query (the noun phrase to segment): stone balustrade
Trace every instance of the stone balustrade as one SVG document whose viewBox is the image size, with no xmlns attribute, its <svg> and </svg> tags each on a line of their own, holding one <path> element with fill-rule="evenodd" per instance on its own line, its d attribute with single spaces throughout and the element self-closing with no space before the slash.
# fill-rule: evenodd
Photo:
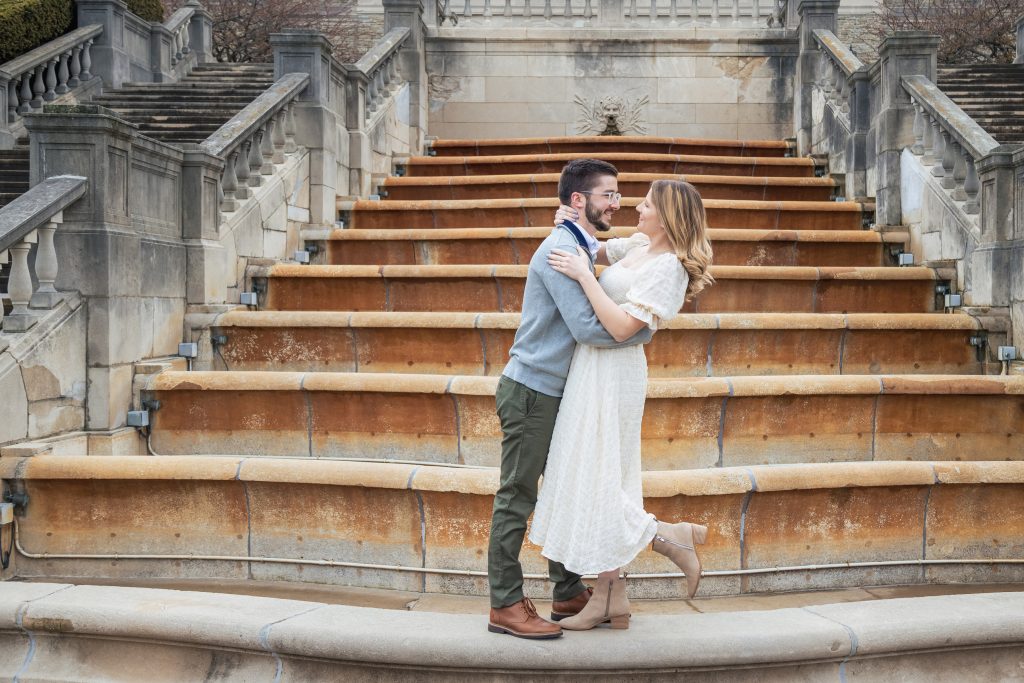
<svg viewBox="0 0 1024 683">
<path fill-rule="evenodd" d="M 41 110 L 42 106 L 93 78 L 91 48 L 104 29 L 101 25 L 93 24 L 75 30 L 0 66 L 0 105 L 0 129 L 5 129 L 20 119 L 24 114 Z"/>
<path fill-rule="evenodd" d="M 284 163 L 284 155 L 296 152 L 293 103 L 311 80 L 308 74 L 294 73 L 285 75 L 236 115 L 200 145 L 203 151 L 214 156 L 222 157 L 227 161 L 220 182 L 220 210 L 231 213 L 240 207 L 239 201 L 251 197 L 250 187 L 260 187 L 264 176 L 274 175 L 274 165 Z"/>
<path fill-rule="evenodd" d="M 979 200 L 980 184 L 976 162 L 998 147 L 999 143 L 925 77 L 917 75 L 902 77 L 902 85 L 909 95 L 915 111 L 914 126 L 914 143 L 910 148 L 912 153 L 921 157 L 922 163 L 931 166 L 931 172 L 950 193 L 954 201 L 961 202 L 965 214 L 977 216 L 982 211 Z"/>
<path fill-rule="evenodd" d="M 697 26 L 717 28 L 754 27 L 784 28 L 787 3 L 783 0 L 684 0 L 449 0 L 438 7 L 438 23 L 449 22 L 453 25 L 519 25 L 535 23 L 568 24 L 576 27 L 594 25 L 629 25 L 641 27 L 645 25 L 660 28 L 667 26 Z"/>
<path fill-rule="evenodd" d="M 54 242 L 54 233 L 63 220 L 63 211 L 86 193 L 86 178 L 75 176 L 61 176 L 47 179 L 11 203 L 0 209 L 0 265 L 12 261 L 8 295 L 13 305 L 12 314 L 4 318 L 2 302 L 0 300 L 0 329 L 6 333 L 27 331 L 35 324 L 36 318 L 31 309 L 52 309 L 61 299 L 54 286 L 59 272 L 59 263 Z M 29 253 L 36 244 L 34 261 L 30 266 Z"/>
<path fill-rule="evenodd" d="M 357 62 L 348 69 L 349 73 L 353 73 L 366 83 L 366 91 L 364 104 L 366 117 L 369 118 L 380 109 L 386 99 L 398 89 L 405 82 L 400 71 L 399 62 L 399 53 L 412 32 L 407 27 L 392 29 Z"/>
<path fill-rule="evenodd" d="M 164 26 L 171 34 L 171 65 L 177 65 L 187 55 L 191 52 L 189 24 L 195 9 L 186 6 L 177 10 Z"/>
</svg>

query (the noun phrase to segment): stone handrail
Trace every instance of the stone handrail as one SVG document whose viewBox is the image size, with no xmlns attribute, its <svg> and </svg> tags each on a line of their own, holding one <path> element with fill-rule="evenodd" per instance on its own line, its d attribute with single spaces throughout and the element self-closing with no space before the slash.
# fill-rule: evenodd
<svg viewBox="0 0 1024 683">
<path fill-rule="evenodd" d="M 7 205 L 0 209 L 0 265 L 8 262 L 8 253 L 12 254 L 12 265 L 8 293 L 13 305 L 12 314 L 4 321 L 2 304 L 0 307 L 0 326 L 4 332 L 22 332 L 29 329 L 36 320 L 28 309 L 51 309 L 61 298 L 53 286 L 58 274 L 58 261 L 54 243 L 54 232 L 63 219 L 63 211 L 86 193 L 87 178 L 77 176 L 59 176 L 46 179 Z M 28 257 L 33 244 L 38 244 L 34 266 L 35 276 L 38 286 L 33 293 L 33 279 Z"/>
<path fill-rule="evenodd" d="M 851 106 L 850 102 L 853 86 L 851 76 L 858 73 L 866 75 L 866 67 L 847 45 L 843 44 L 832 32 L 826 29 L 819 29 L 812 32 L 821 58 L 818 83 L 827 101 L 837 109 L 843 118 L 848 118 Z"/>
<path fill-rule="evenodd" d="M 0 85 L 6 92 L 6 111 L 0 112 L 0 119 L 6 115 L 6 123 L 12 123 L 23 114 L 40 110 L 42 106 L 92 78 L 91 46 L 103 30 L 102 25 L 94 24 L 68 33 L 0 66 Z"/>
<path fill-rule="evenodd" d="M 592 22 L 604 24 L 635 25 L 728 27 L 785 27 L 786 0 L 780 0 L 712 0 L 707 5 L 701 0 L 670 0 L 665 7 L 656 0 L 553 0 L 449 0 L 447 13 L 438 13 L 439 21 L 450 20 L 453 26 L 462 23 L 479 26 L 484 23 L 519 23 L 535 21 L 546 23 L 554 22 L 586 25 Z"/>
<path fill-rule="evenodd" d="M 834 66 L 841 68 L 845 75 L 849 75 L 865 66 L 849 47 L 841 42 L 832 32 L 826 29 L 818 29 L 813 32 L 815 40 L 823 54 L 831 61 Z"/>
<path fill-rule="evenodd" d="M 274 164 L 284 163 L 284 155 L 296 151 L 293 111 L 294 101 L 310 82 L 309 73 L 291 73 L 283 76 L 201 144 L 201 149 L 209 154 L 225 158 L 226 163 L 221 182 L 222 199 L 221 208 L 224 212 L 238 209 L 238 200 L 250 198 L 249 187 L 258 187 L 261 183 L 261 176 L 274 174 Z"/>
<path fill-rule="evenodd" d="M 186 6 L 177 10 L 163 26 L 172 34 L 172 52 L 171 65 L 175 65 L 191 52 L 189 24 L 195 12 L 193 7 Z"/>
<path fill-rule="evenodd" d="M 981 186 L 975 162 L 1000 146 L 998 142 L 923 75 L 903 76 L 901 82 L 910 99 L 915 111 L 913 153 L 922 157 L 923 164 L 933 164 L 931 174 L 940 179 L 943 189 L 952 190 L 953 200 L 964 202 L 963 211 L 970 215 L 979 214 L 981 209 L 978 199 Z"/>
<path fill-rule="evenodd" d="M 398 53 L 412 32 L 408 27 L 402 27 L 391 30 L 354 64 L 348 70 L 365 79 L 368 86 L 365 103 L 367 117 L 377 110 L 392 90 L 393 85 L 401 81 L 398 59 Z"/>
</svg>

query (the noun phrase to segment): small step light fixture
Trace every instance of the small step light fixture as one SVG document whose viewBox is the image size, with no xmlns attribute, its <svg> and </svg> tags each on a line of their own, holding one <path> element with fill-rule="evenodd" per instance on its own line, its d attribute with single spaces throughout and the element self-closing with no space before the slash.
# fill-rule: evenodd
<svg viewBox="0 0 1024 683">
<path fill-rule="evenodd" d="M 178 343 L 178 351 L 177 355 L 190 359 L 195 359 L 198 355 L 198 343 L 193 342 Z"/>
<path fill-rule="evenodd" d="M 148 410 L 127 411 L 127 427 L 146 428 L 150 426 L 150 418 Z"/>
<path fill-rule="evenodd" d="M 903 267 L 913 266 L 915 264 L 914 257 L 914 253 L 903 252 L 897 253 L 897 260 L 898 266 Z"/>
<path fill-rule="evenodd" d="M 1013 346 L 999 346 L 997 349 L 997 357 L 999 361 L 1005 362 L 1017 360 L 1017 349 Z"/>
<path fill-rule="evenodd" d="M 258 294 L 254 291 L 251 292 L 240 292 L 240 304 L 242 305 L 249 306 L 254 308 L 258 307 Z"/>
<path fill-rule="evenodd" d="M 962 297 L 960 294 L 948 293 L 944 295 L 944 307 L 947 309 L 958 308 L 962 306 Z"/>
<path fill-rule="evenodd" d="M 293 254 L 293 260 L 301 264 L 310 264 L 310 255 L 308 251 L 304 250 L 296 250 Z"/>
</svg>

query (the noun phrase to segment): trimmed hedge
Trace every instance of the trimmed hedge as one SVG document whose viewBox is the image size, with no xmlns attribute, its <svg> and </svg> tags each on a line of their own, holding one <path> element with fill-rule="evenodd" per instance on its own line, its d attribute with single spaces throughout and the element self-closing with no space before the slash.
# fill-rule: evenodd
<svg viewBox="0 0 1024 683">
<path fill-rule="evenodd" d="M 160 0 L 125 0 L 129 10 L 141 18 L 147 21 L 159 23 L 163 22 L 164 18 L 164 10 Z"/>
<path fill-rule="evenodd" d="M 73 0 L 6 0 L 0 4 L 0 63 L 4 63 L 54 39 L 72 30 L 74 23 Z"/>
</svg>

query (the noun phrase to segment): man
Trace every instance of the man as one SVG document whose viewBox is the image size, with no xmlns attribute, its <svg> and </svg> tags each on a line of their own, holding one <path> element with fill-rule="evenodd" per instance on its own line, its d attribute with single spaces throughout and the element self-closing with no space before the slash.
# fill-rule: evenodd
<svg viewBox="0 0 1024 683">
<path fill-rule="evenodd" d="M 624 346 L 649 342 L 653 332 L 646 326 L 627 342 L 617 343 L 601 325 L 579 284 L 547 265 L 548 253 L 555 248 L 574 252 L 579 245 L 590 254 L 592 269 L 599 247 L 595 234 L 609 230 L 612 214 L 620 208 L 616 168 L 596 159 L 577 159 L 566 165 L 561 174 L 558 191 L 561 203 L 575 208 L 580 216 L 578 223 L 563 221 L 541 245 L 531 259 L 524 296 L 521 322 L 496 392 L 497 410 L 503 433 L 500 484 L 494 500 L 488 561 L 491 607 L 488 630 L 524 638 L 540 639 L 557 638 L 563 633 L 558 626 L 539 617 L 531 601 L 523 595 L 523 573 L 519 558 L 529 516 L 536 505 L 539 479 L 544 470 L 557 412 L 576 343 L 602 347 Z M 577 575 L 569 572 L 559 563 L 549 561 L 549 577 L 555 584 L 551 619 L 558 620 L 578 613 L 586 604 L 592 592 Z"/>
</svg>

